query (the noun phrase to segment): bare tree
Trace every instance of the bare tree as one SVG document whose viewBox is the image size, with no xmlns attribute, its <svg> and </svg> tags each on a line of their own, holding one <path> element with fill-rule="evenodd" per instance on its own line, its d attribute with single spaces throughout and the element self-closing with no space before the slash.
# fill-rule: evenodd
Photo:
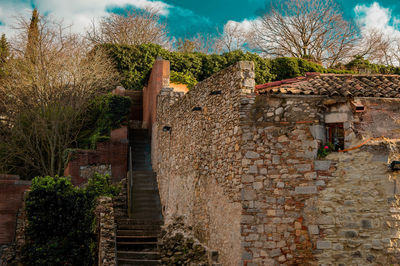
<svg viewBox="0 0 400 266">
<path fill-rule="evenodd" d="M 397 49 L 399 41 L 400 41 L 398 37 L 394 36 L 390 36 L 384 33 L 378 29 L 369 29 L 363 31 L 361 40 L 357 43 L 354 54 L 362 57 L 374 63 L 386 65 L 393 65 L 399 63 L 396 57 L 398 53 Z"/>
<path fill-rule="evenodd" d="M 357 38 L 357 34 L 355 29 L 349 21 L 344 20 L 340 11 L 334 0 L 328 0 L 324 1 L 316 0 L 288 0 L 279 4 L 272 4 L 269 12 L 264 15 L 260 21 L 256 21 L 253 25 L 254 29 L 254 33 L 253 37 L 250 41 L 255 48 L 264 53 L 271 56 L 288 56 L 302 58 L 307 58 L 319 61 L 329 66 L 333 65 L 348 57 Z"/>
<path fill-rule="evenodd" d="M 160 18 L 156 9 L 146 8 L 148 9 L 140 10 L 126 11 L 127 15 L 111 14 L 107 17 L 102 18 L 98 23 L 92 20 L 92 26 L 87 32 L 87 37 L 93 44 L 106 43 L 136 45 L 148 43 L 154 43 L 163 46 L 168 46 L 169 40 L 167 34 L 166 25 L 160 21 Z"/>
<path fill-rule="evenodd" d="M 87 43 L 76 35 L 66 33 L 62 25 L 41 16 L 38 22 L 38 29 L 35 43 L 30 42 L 29 28 L 30 22 L 24 19 L 19 20 L 20 37 L 13 45 L 14 56 L 7 65 L 7 74 L 0 84 L 0 155 L 0 170 L 28 175 L 52 175 L 61 174 L 64 166 L 64 153 L 76 140 L 77 136 L 85 121 L 82 115 L 86 109 L 89 99 L 103 90 L 114 87 L 117 83 L 118 77 L 111 62 L 103 54 L 101 50 L 89 51 Z"/>
<path fill-rule="evenodd" d="M 400 66 L 400 37 L 396 37 L 393 43 L 393 55 L 392 53 L 393 63 L 395 65 Z"/>
<path fill-rule="evenodd" d="M 216 42 L 215 38 L 208 34 L 205 34 L 197 33 L 194 37 L 190 38 L 179 38 L 175 43 L 176 50 L 180 52 L 199 52 L 207 54 L 215 53 L 215 42 Z"/>
<path fill-rule="evenodd" d="M 215 44 L 216 46 L 216 50 L 220 52 L 230 52 L 236 50 L 243 50 L 245 44 L 248 40 L 250 36 L 248 31 L 244 30 L 239 23 L 232 21 L 227 22 L 223 28 L 223 32 L 220 32 Z"/>
</svg>

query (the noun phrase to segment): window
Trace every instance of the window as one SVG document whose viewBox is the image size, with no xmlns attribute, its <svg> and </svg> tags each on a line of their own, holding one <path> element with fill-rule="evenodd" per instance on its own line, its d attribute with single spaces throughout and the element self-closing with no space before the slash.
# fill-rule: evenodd
<svg viewBox="0 0 400 266">
<path fill-rule="evenodd" d="M 327 141 L 333 144 L 336 151 L 345 149 L 344 148 L 344 132 L 343 123 L 328 123 L 330 124 L 326 124 L 326 131 Z"/>
</svg>

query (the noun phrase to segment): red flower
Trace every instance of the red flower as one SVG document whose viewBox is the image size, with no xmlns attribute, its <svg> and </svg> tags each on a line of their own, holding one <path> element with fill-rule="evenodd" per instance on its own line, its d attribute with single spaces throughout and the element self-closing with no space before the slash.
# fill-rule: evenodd
<svg viewBox="0 0 400 266">
<path fill-rule="evenodd" d="M 324 146 L 324 149 L 329 149 L 329 147 L 328 146 Z"/>
</svg>

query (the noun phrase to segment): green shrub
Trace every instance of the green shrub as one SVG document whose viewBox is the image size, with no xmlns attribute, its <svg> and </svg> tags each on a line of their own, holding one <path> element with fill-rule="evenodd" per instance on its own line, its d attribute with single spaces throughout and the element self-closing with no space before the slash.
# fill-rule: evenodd
<svg viewBox="0 0 400 266">
<path fill-rule="evenodd" d="M 195 85 L 197 84 L 197 81 L 190 72 L 179 72 L 171 71 L 170 76 L 170 82 L 172 83 L 185 84 L 190 89 Z"/>
<path fill-rule="evenodd" d="M 348 70 L 355 72 L 365 73 L 378 74 L 400 74 L 400 68 L 398 67 L 381 65 L 379 64 L 374 64 L 365 59 L 361 56 L 355 56 L 353 60 L 346 64 L 345 67 Z"/>
<path fill-rule="evenodd" d="M 278 58 L 271 60 L 271 73 L 275 74 L 274 80 L 280 80 L 297 77 L 298 76 L 304 76 L 308 72 L 318 72 L 323 73 L 327 70 L 322 66 L 316 63 L 311 62 L 304 59 L 297 58 L 293 58 L 281 57 L 283 58 Z"/>
<path fill-rule="evenodd" d="M 97 142 L 106 141 L 109 139 L 111 130 L 120 127 L 123 123 L 127 121 L 130 110 L 131 99 L 128 97 L 110 94 L 100 95 L 91 100 L 87 109 L 84 115 L 85 123 L 78 137 L 78 142 L 77 147 L 79 148 L 94 149 Z"/>
<path fill-rule="evenodd" d="M 87 188 L 77 188 L 73 186 L 69 179 L 62 177 L 37 177 L 33 180 L 31 188 L 26 200 L 26 208 L 28 224 L 25 234 L 27 239 L 26 243 L 22 250 L 24 265 L 93 265 L 95 261 L 96 245 L 94 208 L 96 198 L 101 195 L 113 196 L 118 194 L 118 189 L 109 184 L 108 177 L 96 174 L 89 182 Z"/>
</svg>

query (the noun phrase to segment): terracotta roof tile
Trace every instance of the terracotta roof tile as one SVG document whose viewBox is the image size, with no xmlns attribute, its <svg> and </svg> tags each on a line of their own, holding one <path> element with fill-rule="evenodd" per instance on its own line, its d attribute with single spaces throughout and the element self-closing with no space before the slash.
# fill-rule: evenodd
<svg viewBox="0 0 400 266">
<path fill-rule="evenodd" d="M 377 97 L 400 98 L 400 75 L 347 75 L 311 73 L 306 73 L 306 77 L 300 77 L 272 82 L 256 86 L 256 92 L 260 94 L 288 94 L 311 95 L 324 95 L 333 96 L 356 97 Z"/>
</svg>

